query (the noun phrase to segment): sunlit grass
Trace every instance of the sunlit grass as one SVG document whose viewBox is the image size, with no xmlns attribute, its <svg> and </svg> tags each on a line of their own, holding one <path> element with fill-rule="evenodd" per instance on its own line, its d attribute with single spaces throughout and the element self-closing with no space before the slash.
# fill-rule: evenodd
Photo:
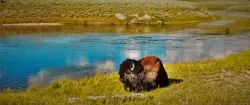
<svg viewBox="0 0 250 105">
<path fill-rule="evenodd" d="M 248 0 L 208 0 L 210 1 L 204 0 L 182 0 L 185 1 L 196 3 L 201 7 L 204 7 L 210 10 L 225 10 L 225 9 L 234 11 L 243 12 L 248 12 L 249 10 L 249 6 L 246 6 L 250 4 L 250 1 Z"/>
<path fill-rule="evenodd" d="M 59 104 L 108 104 L 147 104 L 151 105 L 156 104 L 161 104 L 165 105 L 168 104 L 172 105 L 181 104 L 187 104 L 191 105 L 198 104 L 249 104 L 250 95 L 249 97 L 250 83 L 249 79 L 250 77 L 250 50 L 236 54 L 233 54 L 225 58 L 216 60 L 211 59 L 190 63 L 185 63 L 183 62 L 175 64 L 170 64 L 164 65 L 167 71 L 170 79 L 180 79 L 184 82 L 176 83 L 172 83 L 169 87 L 157 89 L 153 91 L 147 92 L 142 92 L 145 96 L 144 98 L 128 97 L 123 98 L 111 97 L 107 97 L 112 95 L 133 94 L 124 90 L 121 82 L 119 82 L 119 77 L 116 72 L 108 75 L 97 75 L 93 77 L 85 77 L 80 80 L 71 80 L 66 78 L 60 81 L 55 81 L 50 85 L 45 88 L 40 89 L 33 85 L 24 92 L 14 92 L 8 89 L 1 93 L 0 94 L 0 104 L 2 105 L 23 104 L 27 105 L 32 104 L 52 104 L 50 105 Z M 94 100 L 89 98 L 89 96 L 107 96 L 106 98 Z M 77 98 L 78 100 L 73 103 L 69 103 L 67 98 Z"/>
<path fill-rule="evenodd" d="M 250 12 L 250 4 L 246 5 L 238 5 L 229 7 L 225 10 L 230 11 L 243 12 Z"/>
</svg>

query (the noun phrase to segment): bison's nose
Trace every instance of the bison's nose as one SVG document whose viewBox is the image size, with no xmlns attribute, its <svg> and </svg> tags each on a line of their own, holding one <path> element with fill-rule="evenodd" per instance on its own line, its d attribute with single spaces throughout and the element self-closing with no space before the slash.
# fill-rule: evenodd
<svg viewBox="0 0 250 105">
<path fill-rule="evenodd" d="M 130 74 L 133 73 L 129 70 L 126 71 L 127 74 Z"/>
</svg>

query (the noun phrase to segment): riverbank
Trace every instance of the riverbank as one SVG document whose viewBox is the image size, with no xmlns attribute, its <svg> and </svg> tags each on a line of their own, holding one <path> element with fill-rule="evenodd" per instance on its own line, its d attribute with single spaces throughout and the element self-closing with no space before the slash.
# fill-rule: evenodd
<svg viewBox="0 0 250 105">
<path fill-rule="evenodd" d="M 118 24 L 170 24 L 192 22 L 207 21 L 214 20 L 219 17 L 206 10 L 207 9 L 197 5 L 196 3 L 192 3 L 183 1 L 169 0 L 153 0 L 155 1 L 142 0 L 136 1 L 132 0 L 124 1 L 102 0 L 91 0 L 81 1 L 77 0 L 71 1 L 63 0 L 57 1 L 51 0 L 39 1 L 27 0 L 23 1 L 13 0 L 9 0 L 1 4 L 0 11 L 0 24 L 19 23 L 53 23 L 76 24 L 111 24 L 109 25 Z"/>
<path fill-rule="evenodd" d="M 24 21 L 20 23 L 17 20 L 17 23 L 4 23 L 0 24 L 0 26 L 6 27 L 11 26 L 51 26 L 68 25 L 83 25 L 87 26 L 86 25 L 92 26 L 101 25 L 106 26 L 110 25 L 108 26 L 115 25 L 129 25 L 127 26 L 132 25 L 167 25 L 184 24 L 196 24 L 202 22 L 206 22 L 211 21 L 213 20 L 200 20 L 184 21 L 180 21 L 166 22 L 160 23 L 160 24 L 152 22 L 150 23 L 143 22 L 137 23 L 118 22 L 106 21 L 91 20 L 91 21 L 89 20 L 79 19 L 79 21 L 71 22 L 62 22 L 64 21 L 59 22 L 55 21 L 50 23 L 43 23 L 43 21 L 39 21 L 38 23 L 34 22 L 30 22 Z M 49 20 L 43 19 L 47 22 L 51 22 Z M 23 19 L 26 20 L 30 20 L 28 19 Z M 13 20 L 15 20 L 14 18 Z M 21 20 L 23 20 L 22 18 Z M 12 19 L 11 20 L 12 22 Z"/>
<path fill-rule="evenodd" d="M 3 24 L 1 25 L 5 27 L 8 26 L 6 27 L 11 26 L 60 26 L 65 24 L 59 23 L 17 23 L 15 24 Z"/>
<path fill-rule="evenodd" d="M 31 86 L 24 92 L 17 92 L 7 89 L 0 93 L 0 104 L 6 105 L 19 104 L 23 104 L 27 105 L 32 104 L 44 104 L 48 105 L 61 104 L 128 104 L 164 104 L 162 105 L 169 104 L 173 105 L 180 104 L 187 104 L 191 105 L 196 104 L 250 104 L 249 90 L 250 80 L 250 50 L 248 50 L 243 52 L 231 55 L 222 59 L 213 59 L 198 61 L 199 62 L 187 63 L 182 62 L 175 64 L 169 64 L 165 66 L 170 78 L 171 83 L 170 87 L 157 89 L 149 92 L 143 92 L 138 95 L 124 91 L 122 84 L 119 81 L 119 77 L 116 72 L 108 75 L 98 75 L 89 78 L 87 77 L 77 80 L 64 79 L 59 81 L 54 81 L 51 85 L 41 89 L 35 86 Z"/>
</svg>

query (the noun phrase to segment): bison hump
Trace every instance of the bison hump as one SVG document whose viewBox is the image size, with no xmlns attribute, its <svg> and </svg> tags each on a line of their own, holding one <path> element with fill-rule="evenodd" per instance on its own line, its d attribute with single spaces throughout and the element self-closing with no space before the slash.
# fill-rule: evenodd
<svg viewBox="0 0 250 105">
<path fill-rule="evenodd" d="M 159 58 L 155 56 L 147 56 L 139 60 L 140 63 L 143 67 L 146 73 L 147 72 L 153 72 L 151 71 L 155 72 L 159 72 L 161 62 Z"/>
</svg>

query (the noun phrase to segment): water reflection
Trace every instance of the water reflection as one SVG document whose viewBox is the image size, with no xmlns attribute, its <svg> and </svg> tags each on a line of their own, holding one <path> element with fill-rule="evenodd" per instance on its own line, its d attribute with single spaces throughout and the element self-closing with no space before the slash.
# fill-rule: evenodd
<svg viewBox="0 0 250 105">
<path fill-rule="evenodd" d="M 54 68 L 42 69 L 35 75 L 29 76 L 28 83 L 30 84 L 34 84 L 41 87 L 46 85 L 47 84 L 48 84 L 54 80 L 59 80 L 65 77 L 73 79 L 79 79 L 83 77 L 84 76 L 89 76 L 93 75 L 97 73 L 100 74 L 105 74 L 110 73 L 115 71 L 116 69 L 115 64 L 116 66 L 115 62 L 114 62 L 110 60 L 105 60 L 107 61 L 99 62 L 98 62 L 92 67 L 87 64 L 86 65 L 86 61 L 80 62 L 75 66 L 70 66 L 60 67 Z M 78 65 L 79 64 L 81 65 Z"/>
<path fill-rule="evenodd" d="M 250 18 L 250 13 L 248 12 L 238 12 L 226 11 L 220 10 L 216 10 L 212 12 L 221 16 L 226 16 L 239 17 Z"/>
<path fill-rule="evenodd" d="M 95 70 L 94 68 L 95 72 L 96 73 L 106 74 L 109 73 L 114 72 L 116 69 L 116 63 L 114 61 L 110 60 L 106 60 L 106 61 L 96 63 L 95 66 Z"/>
<path fill-rule="evenodd" d="M 125 56 L 128 58 L 135 59 L 140 59 L 140 51 L 138 50 L 126 50 L 125 52 Z"/>
<path fill-rule="evenodd" d="M 212 25 L 217 26 L 226 25 L 234 23 L 234 20 L 220 20 L 216 21 L 210 22 L 205 22 L 198 24 L 201 25 Z"/>
<path fill-rule="evenodd" d="M 175 63 L 181 61 L 194 61 L 207 58 L 220 58 L 233 53 L 241 51 L 250 47 L 250 33 L 244 33 L 240 35 L 230 36 L 222 36 L 224 35 L 217 36 L 211 35 L 203 36 L 195 35 L 188 33 L 162 34 L 133 35 L 119 34 L 101 34 L 89 33 L 87 34 L 79 34 L 76 36 L 67 35 L 34 37 L 28 36 L 21 36 L 0 38 L 0 88 L 4 88 L 8 87 L 15 88 L 19 87 L 24 88 L 31 84 L 36 84 L 40 86 L 47 84 L 53 80 L 58 79 L 65 76 L 69 78 L 78 79 L 85 75 L 93 75 L 96 73 L 109 73 L 119 69 L 120 64 L 125 58 L 139 59 L 147 55 L 156 55 L 165 63 Z"/>
<path fill-rule="evenodd" d="M 134 33 L 132 34 L 136 33 L 140 34 L 145 33 L 165 32 L 173 32 L 180 29 L 185 29 L 192 28 L 196 27 L 196 23 L 187 23 L 185 24 L 167 25 L 161 26 L 163 25 L 98 25 L 94 26 L 88 25 L 84 26 L 86 25 L 69 26 L 71 25 L 56 26 L 36 27 L 37 26 L 32 27 L 28 27 L 22 26 L 24 27 L 12 26 L 0 26 L 0 37 L 3 37 L 15 35 L 27 35 L 32 34 L 35 36 L 40 36 L 44 34 L 36 34 L 39 33 L 48 33 L 45 35 L 49 36 L 47 35 L 55 36 L 56 34 L 65 33 L 70 33 L 71 36 L 73 32 L 74 33 L 128 33 L 126 34 Z"/>
</svg>

